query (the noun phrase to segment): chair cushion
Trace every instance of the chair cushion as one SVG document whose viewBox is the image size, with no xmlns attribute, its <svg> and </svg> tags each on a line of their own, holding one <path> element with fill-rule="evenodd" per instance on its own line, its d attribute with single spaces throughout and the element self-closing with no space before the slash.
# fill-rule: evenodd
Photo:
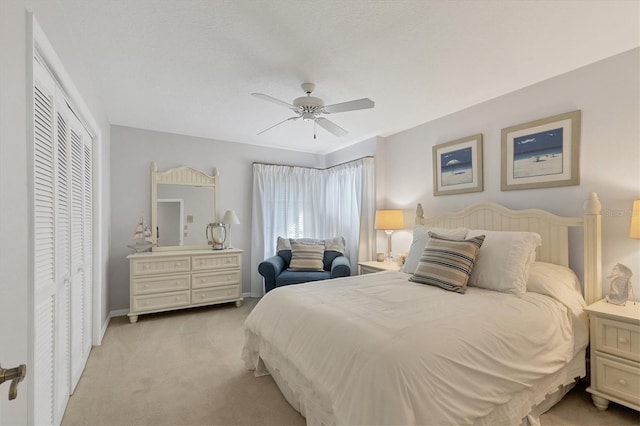
<svg viewBox="0 0 640 426">
<path fill-rule="evenodd" d="M 329 279 L 331 278 L 329 271 L 313 272 L 302 272 L 286 270 L 276 277 L 276 287 L 293 284 Z"/>
</svg>

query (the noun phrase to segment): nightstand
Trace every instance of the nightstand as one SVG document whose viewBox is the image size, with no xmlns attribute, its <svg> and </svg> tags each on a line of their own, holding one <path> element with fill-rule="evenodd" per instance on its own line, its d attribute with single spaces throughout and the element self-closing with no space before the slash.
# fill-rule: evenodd
<svg viewBox="0 0 640 426">
<path fill-rule="evenodd" d="M 369 261 L 363 262 L 358 263 L 360 270 L 360 275 L 385 271 L 398 271 L 402 268 L 396 264 L 398 263 L 392 262 L 386 262 Z"/>
<path fill-rule="evenodd" d="M 590 323 L 591 386 L 586 390 L 591 393 L 594 405 L 601 410 L 606 410 L 610 400 L 640 411 L 640 302 L 635 303 L 628 301 L 624 306 L 608 303 L 603 299 L 589 306 L 585 310 L 589 313 Z"/>
</svg>

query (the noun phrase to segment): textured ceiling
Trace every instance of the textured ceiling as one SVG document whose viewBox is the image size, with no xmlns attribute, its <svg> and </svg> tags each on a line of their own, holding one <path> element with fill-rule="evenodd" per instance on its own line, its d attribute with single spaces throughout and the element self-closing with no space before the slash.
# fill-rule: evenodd
<svg viewBox="0 0 640 426">
<path fill-rule="evenodd" d="M 290 0 L 56 0 L 62 6 L 81 53 L 99 91 L 112 124 L 122 125 L 208 138 L 319 153 L 327 153 L 374 136 L 386 136 L 635 47 L 639 46 L 639 2 L 634 0 L 494 1 L 422 0 L 418 1 L 332 0 L 316 1 Z M 261 92 L 288 102 L 303 94 L 299 84 L 309 81 L 318 85 L 314 94 L 329 104 L 367 97 L 375 101 L 375 108 L 330 115 L 330 119 L 350 132 L 338 139 L 319 127 L 314 141 L 312 123 L 289 122 L 258 136 L 260 131 L 293 115 L 288 109 L 250 96 L 251 92 Z"/>
</svg>

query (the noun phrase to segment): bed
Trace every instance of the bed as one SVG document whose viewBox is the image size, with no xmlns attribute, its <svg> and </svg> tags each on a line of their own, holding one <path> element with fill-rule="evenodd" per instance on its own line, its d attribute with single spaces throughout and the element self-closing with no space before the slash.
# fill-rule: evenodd
<svg viewBox="0 0 640 426">
<path fill-rule="evenodd" d="M 461 211 L 418 221 L 407 263 L 421 250 L 415 271 L 386 272 L 279 288 L 265 295 L 246 319 L 243 360 L 257 376 L 271 374 L 288 402 L 306 418 L 307 424 L 538 424 L 538 416 L 560 399 L 579 377 L 585 377 L 585 350 L 588 343 L 588 321 L 583 306 L 601 298 L 600 265 L 600 206 L 596 194 L 590 194 L 581 217 L 561 217 L 545 211 L 533 209 L 516 211 L 491 203 L 478 204 Z M 467 287 L 457 291 L 419 282 L 428 259 L 428 248 L 480 239 L 480 244 Z M 582 291 L 576 275 L 569 268 L 569 228 L 582 229 L 584 263 Z M 521 250 L 525 239 L 533 244 Z"/>
</svg>

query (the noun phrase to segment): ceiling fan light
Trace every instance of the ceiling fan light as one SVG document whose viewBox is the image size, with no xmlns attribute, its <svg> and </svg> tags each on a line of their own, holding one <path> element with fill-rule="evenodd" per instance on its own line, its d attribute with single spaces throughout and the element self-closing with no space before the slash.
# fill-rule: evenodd
<svg viewBox="0 0 640 426">
<path fill-rule="evenodd" d="M 302 113 L 302 117 L 303 121 L 315 121 L 316 117 L 314 113 L 308 112 L 303 114 Z"/>
</svg>

